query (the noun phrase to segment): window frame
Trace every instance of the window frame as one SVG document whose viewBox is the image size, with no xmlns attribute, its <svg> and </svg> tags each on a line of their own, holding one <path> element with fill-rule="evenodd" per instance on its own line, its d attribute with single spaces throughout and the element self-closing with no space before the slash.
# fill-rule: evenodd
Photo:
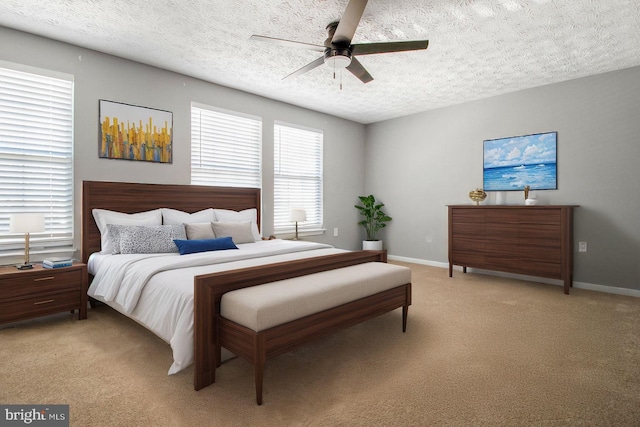
<svg viewBox="0 0 640 427">
<path fill-rule="evenodd" d="M 74 242 L 75 212 L 74 201 L 74 75 L 0 60 L 0 130 L 0 174 L 5 174 L 5 184 L 0 192 L 0 259 L 12 262 L 24 256 L 24 234 L 9 234 L 10 216 L 14 213 L 42 213 L 45 217 L 45 232 L 30 234 L 30 253 L 37 258 L 42 254 L 71 254 L 75 253 Z M 19 179 L 8 178 L 17 176 L 18 169 L 28 173 Z"/>
<path fill-rule="evenodd" d="M 279 236 L 286 236 L 295 233 L 295 223 L 288 221 L 290 208 L 304 208 L 307 215 L 307 221 L 298 223 L 298 235 L 317 235 L 322 234 L 326 231 L 324 225 L 324 133 L 322 129 L 313 128 L 282 121 L 274 121 L 273 130 L 274 147 L 273 151 L 274 161 L 273 172 L 274 192 L 274 235 Z M 279 146 L 282 142 L 282 130 L 290 130 L 294 133 L 312 133 L 316 136 L 305 142 L 318 143 L 319 147 L 312 148 L 316 153 L 315 159 L 317 163 L 315 170 L 317 174 L 315 178 L 309 175 L 305 176 L 294 176 L 290 173 L 282 173 L 279 167 L 280 161 L 277 157 L 281 150 Z M 300 195 L 296 201 L 287 198 L 280 200 L 278 184 L 279 179 L 284 179 L 309 181 L 316 180 L 318 185 L 315 191 L 317 199 L 312 201 L 306 200 L 302 201 Z M 279 203 L 287 203 L 286 207 L 279 207 Z M 297 162 L 292 156 L 288 161 Z M 286 178 L 287 174 L 291 177 Z M 309 141 L 315 139 L 317 141 Z"/>
<path fill-rule="evenodd" d="M 216 107 L 192 101 L 190 113 L 191 139 L 190 170 L 190 182 L 194 185 L 203 185 L 241 187 L 262 188 L 262 117 L 223 109 Z M 235 151 L 247 154 L 247 150 L 236 150 L 237 146 L 232 146 L 229 141 L 242 141 L 240 147 L 249 148 L 253 156 L 246 157 L 253 163 L 243 170 L 237 168 L 242 165 L 237 156 L 228 156 L 223 159 L 225 166 L 211 167 L 202 167 L 202 158 L 216 149 L 211 146 L 203 147 L 203 129 L 201 121 L 197 126 L 194 122 L 194 115 L 197 110 L 210 114 L 209 120 L 222 122 L 225 116 L 231 121 L 223 124 L 228 127 L 233 123 L 246 125 L 248 129 L 243 129 L 248 135 L 242 134 L 238 135 L 219 129 L 215 130 L 223 137 L 228 138 L 223 148 L 228 154 Z M 258 140 L 251 142 L 257 144 L 254 148 L 246 139 L 252 131 Z M 232 173 L 227 174 L 223 172 L 225 170 Z M 200 121 L 203 113 L 199 113 Z M 213 132 L 214 130 L 206 129 L 206 131 Z M 211 141 L 206 142 L 213 145 Z M 209 177 L 208 181 L 203 179 Z"/>
</svg>

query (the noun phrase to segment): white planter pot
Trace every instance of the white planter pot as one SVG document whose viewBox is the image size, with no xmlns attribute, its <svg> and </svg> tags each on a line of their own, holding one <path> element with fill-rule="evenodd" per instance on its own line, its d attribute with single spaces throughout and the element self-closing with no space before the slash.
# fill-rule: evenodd
<svg viewBox="0 0 640 427">
<path fill-rule="evenodd" d="M 370 240 L 365 240 L 362 242 L 362 246 L 363 250 L 383 250 L 383 241 L 381 240 L 369 241 Z"/>
</svg>

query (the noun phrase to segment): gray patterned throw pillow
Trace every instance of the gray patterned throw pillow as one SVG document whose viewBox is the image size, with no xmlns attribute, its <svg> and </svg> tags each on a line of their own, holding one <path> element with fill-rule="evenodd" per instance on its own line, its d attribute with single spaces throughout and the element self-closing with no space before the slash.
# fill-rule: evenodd
<svg viewBox="0 0 640 427">
<path fill-rule="evenodd" d="M 162 253 L 177 253 L 178 249 L 173 240 L 176 239 L 186 239 L 186 235 L 184 225 L 136 226 L 132 226 L 108 224 L 107 229 L 114 244 L 114 254 L 139 254 Z"/>
</svg>

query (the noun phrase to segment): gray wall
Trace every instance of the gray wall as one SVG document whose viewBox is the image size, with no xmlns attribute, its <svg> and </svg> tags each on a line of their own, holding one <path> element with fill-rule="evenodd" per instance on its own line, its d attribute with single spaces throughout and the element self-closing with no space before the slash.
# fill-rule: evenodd
<svg viewBox="0 0 640 427">
<path fill-rule="evenodd" d="M 63 43 L 0 27 L 0 60 L 7 61 L 67 73 L 75 76 L 74 95 L 74 151 L 76 236 L 75 241 L 79 245 L 80 193 L 82 180 L 100 180 L 182 184 L 190 184 L 190 105 L 191 101 L 263 117 L 263 235 L 270 235 L 273 231 L 273 121 L 277 120 L 324 130 L 324 221 L 327 231 L 323 236 L 314 236 L 308 238 L 348 249 L 357 249 L 360 245 L 360 232 L 357 227 L 358 215 L 353 206 L 364 189 L 364 125 L 209 83 L 178 74 Z M 173 111 L 174 148 L 172 165 L 98 158 L 98 99 L 103 99 Z M 339 237 L 333 237 L 333 230 L 339 227 Z"/>
<path fill-rule="evenodd" d="M 469 203 L 467 192 L 482 185 L 482 140 L 552 130 L 558 131 L 559 190 L 536 192 L 541 203 L 579 204 L 575 217 L 575 241 L 588 241 L 588 253 L 575 253 L 575 281 L 640 290 L 640 228 L 637 221 L 640 208 L 638 160 L 640 156 L 640 67 L 537 88 L 365 126 L 355 123 L 63 43 L 0 27 L 0 59 L 75 75 L 75 125 L 76 242 L 79 242 L 80 183 L 84 180 L 105 180 L 189 184 L 190 103 L 194 101 L 263 117 L 263 233 L 272 233 L 273 182 L 272 137 L 274 119 L 324 130 L 325 200 L 325 235 L 311 238 L 347 249 L 357 249 L 365 233 L 355 224 L 359 219 L 353 206 L 359 194 L 373 193 L 388 206 L 387 212 L 395 218 L 381 234 L 390 255 L 439 264 L 447 262 L 446 204 Z M 174 117 L 174 161 L 173 165 L 98 159 L 98 99 L 105 99 L 173 111 Z M 521 194 L 510 194 L 509 203 L 519 203 Z M 332 237 L 337 226 L 340 237 Z"/>
<path fill-rule="evenodd" d="M 548 131 L 558 131 L 558 190 L 536 191 L 539 201 L 545 204 L 580 204 L 575 213 L 574 280 L 582 283 L 640 290 L 640 167 L 640 68 L 633 68 L 518 92 L 368 125 L 365 173 L 366 192 L 375 195 L 386 204 L 388 212 L 394 219 L 382 234 L 391 255 L 439 263 L 447 263 L 447 204 L 469 204 L 468 192 L 482 185 L 482 140 Z M 522 203 L 523 193 L 508 193 L 507 203 Z M 577 253 L 577 241 L 587 241 L 587 253 Z M 494 193 L 484 203 L 494 203 Z"/>
</svg>

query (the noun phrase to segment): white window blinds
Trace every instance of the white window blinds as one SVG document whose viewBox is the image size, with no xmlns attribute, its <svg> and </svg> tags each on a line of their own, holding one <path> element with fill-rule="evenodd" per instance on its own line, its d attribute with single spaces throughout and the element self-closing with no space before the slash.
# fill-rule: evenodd
<svg viewBox="0 0 640 427">
<path fill-rule="evenodd" d="M 8 235 L 11 213 L 35 212 L 45 214 L 45 232 L 31 235 L 32 250 L 56 246 L 72 247 L 73 243 L 73 161 L 72 157 L 73 135 L 73 80 L 71 76 L 62 76 L 44 71 L 25 72 L 16 68 L 2 68 L 7 65 L 1 62 L 0 67 L 0 254 L 24 246 L 24 236 Z"/>
<path fill-rule="evenodd" d="M 261 188 L 261 133 L 262 123 L 260 118 L 235 113 L 227 112 L 193 103 L 191 109 L 191 184 Z"/>
<path fill-rule="evenodd" d="M 274 126 L 274 229 L 276 233 L 294 230 L 295 224 L 290 221 L 290 209 L 304 209 L 306 214 L 306 221 L 299 223 L 298 228 L 302 230 L 321 229 L 323 225 L 323 135 L 322 131 L 303 128 L 277 122 Z"/>
</svg>

